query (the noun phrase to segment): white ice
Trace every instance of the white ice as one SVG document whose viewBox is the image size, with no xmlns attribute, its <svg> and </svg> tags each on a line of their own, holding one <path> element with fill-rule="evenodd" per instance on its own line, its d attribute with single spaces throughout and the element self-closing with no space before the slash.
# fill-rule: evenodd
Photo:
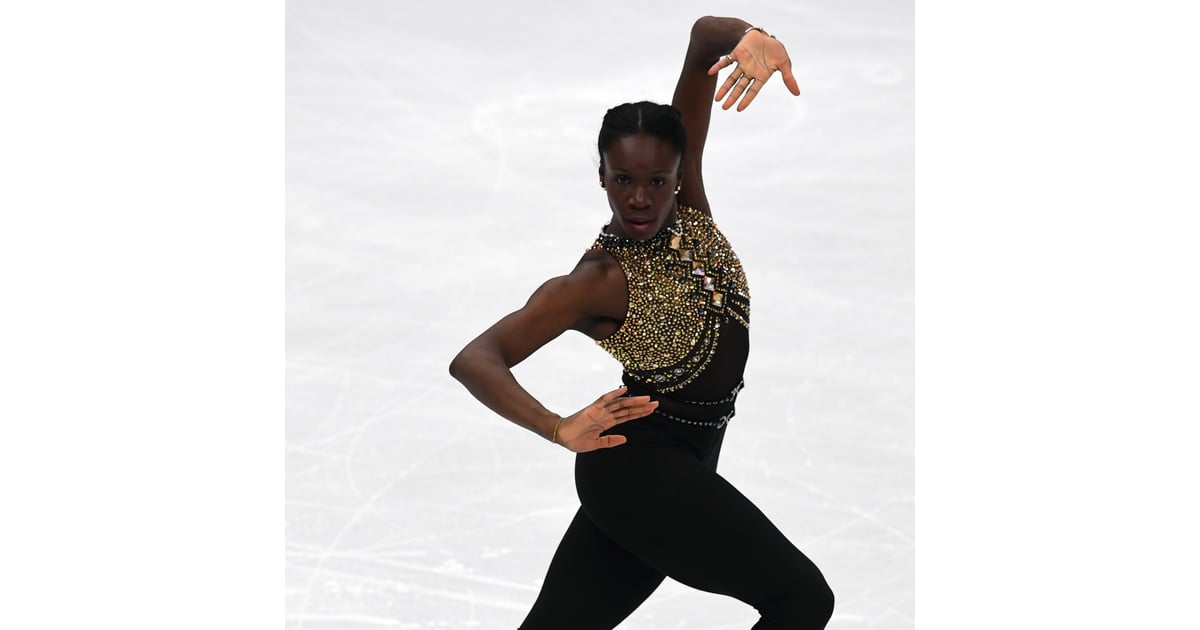
<svg viewBox="0 0 1200 630">
<path fill-rule="evenodd" d="M 576 508 L 571 455 L 490 413 L 447 375 L 447 364 L 457 350 L 496 319 L 517 308 L 543 280 L 568 272 L 608 216 L 605 200 L 596 183 L 595 133 L 606 108 L 633 99 L 669 101 L 693 20 L 703 12 L 737 16 L 768 28 L 788 46 L 803 95 L 792 98 L 776 76 L 746 113 L 715 111 L 705 159 L 705 179 L 715 217 L 745 263 L 753 297 L 752 349 L 743 392 L 724 447 L 721 468 L 823 570 L 838 598 L 831 628 L 912 628 L 914 611 L 913 318 L 913 4 L 883 0 L 737 3 L 700 9 L 660 2 L 522 3 L 292 0 L 287 4 L 286 463 L 286 617 L 289 630 L 347 628 L 516 628 L 533 600 L 559 538 Z M 516 369 L 519 380 L 550 409 L 571 412 L 619 383 L 620 367 L 589 339 L 566 334 Z M 668 580 L 621 628 L 747 629 L 758 615 L 737 600 L 691 590 Z"/>
</svg>

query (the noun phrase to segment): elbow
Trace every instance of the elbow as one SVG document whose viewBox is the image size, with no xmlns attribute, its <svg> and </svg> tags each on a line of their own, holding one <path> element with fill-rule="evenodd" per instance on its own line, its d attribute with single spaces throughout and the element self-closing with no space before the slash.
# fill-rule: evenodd
<svg viewBox="0 0 1200 630">
<path fill-rule="evenodd" d="M 694 22 L 690 32 L 690 38 L 692 42 L 702 42 L 712 38 L 712 34 L 714 31 L 716 18 L 710 15 L 706 15 L 699 18 Z"/>
<path fill-rule="evenodd" d="M 710 15 L 705 15 L 698 18 L 694 23 L 692 29 L 692 33 L 702 32 L 706 29 L 711 28 L 712 23 L 718 19 L 714 16 Z"/>
<path fill-rule="evenodd" d="M 710 15 L 706 15 L 699 18 L 694 22 L 690 32 L 691 38 L 695 41 L 709 42 L 716 40 L 723 42 L 736 32 L 740 32 L 739 26 L 741 22 L 738 18 L 722 17 Z"/>
<path fill-rule="evenodd" d="M 508 367 L 503 358 L 503 354 L 491 343 L 484 339 L 476 339 L 465 346 L 451 361 L 448 367 L 450 375 L 464 385 L 470 388 L 473 382 L 484 378 L 498 366 Z"/>
<path fill-rule="evenodd" d="M 730 51 L 740 39 L 736 36 L 740 31 L 736 20 L 708 15 L 696 19 L 690 32 L 689 57 L 695 55 L 696 62 L 705 65 L 705 69 L 721 55 Z"/>
<path fill-rule="evenodd" d="M 452 377 L 461 382 L 466 368 L 467 359 L 465 357 L 466 351 L 465 349 L 459 352 L 450 362 L 449 367 L 449 373 Z"/>
<path fill-rule="evenodd" d="M 470 344 L 459 352 L 451 361 L 448 367 L 450 375 L 464 385 L 472 378 L 472 374 L 478 373 L 478 368 L 485 359 L 485 357 L 474 344 Z"/>
</svg>

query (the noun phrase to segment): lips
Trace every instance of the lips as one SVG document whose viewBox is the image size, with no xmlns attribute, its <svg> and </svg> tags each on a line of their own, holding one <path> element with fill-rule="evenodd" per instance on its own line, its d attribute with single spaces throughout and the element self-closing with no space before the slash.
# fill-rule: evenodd
<svg viewBox="0 0 1200 630">
<path fill-rule="evenodd" d="M 630 231 L 640 235 L 648 233 L 653 223 L 652 219 L 638 220 L 627 218 L 625 221 Z"/>
</svg>

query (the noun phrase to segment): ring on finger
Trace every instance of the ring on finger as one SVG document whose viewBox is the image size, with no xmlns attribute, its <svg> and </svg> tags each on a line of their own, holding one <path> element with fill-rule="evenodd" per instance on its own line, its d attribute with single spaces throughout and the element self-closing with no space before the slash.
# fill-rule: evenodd
<svg viewBox="0 0 1200 630">
<path fill-rule="evenodd" d="M 727 60 L 730 66 L 734 63 L 734 60 L 730 54 L 724 54 L 726 55 L 722 55 L 722 59 Z"/>
</svg>

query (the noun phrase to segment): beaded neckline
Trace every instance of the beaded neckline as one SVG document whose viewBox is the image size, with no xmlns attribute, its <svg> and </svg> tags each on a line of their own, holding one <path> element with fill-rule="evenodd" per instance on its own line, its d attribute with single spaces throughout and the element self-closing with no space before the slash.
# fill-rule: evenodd
<svg viewBox="0 0 1200 630">
<path fill-rule="evenodd" d="M 669 236 L 683 234 L 679 226 L 680 218 L 680 206 L 677 205 L 673 224 L 665 225 L 654 235 L 643 241 L 622 237 L 605 231 L 610 227 L 611 223 L 604 225 L 598 236 L 598 240 L 605 248 L 616 247 L 637 247 L 654 245 L 666 240 Z"/>
</svg>

